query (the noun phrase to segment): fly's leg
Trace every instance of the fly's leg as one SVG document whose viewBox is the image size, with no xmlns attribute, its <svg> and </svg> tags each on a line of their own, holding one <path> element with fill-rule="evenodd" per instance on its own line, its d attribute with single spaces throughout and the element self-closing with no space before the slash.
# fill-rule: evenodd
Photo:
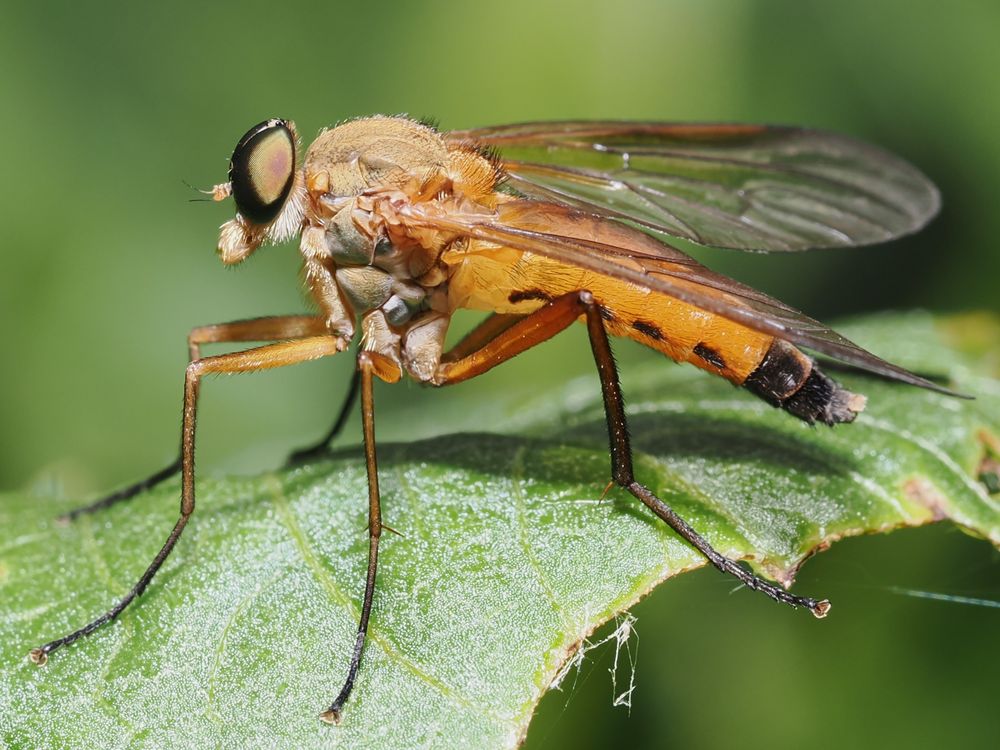
<svg viewBox="0 0 1000 750">
<path fill-rule="evenodd" d="M 600 378 L 609 436 L 613 480 L 626 489 L 700 552 L 718 569 L 735 577 L 749 588 L 760 591 L 776 601 L 795 607 L 804 606 L 819 618 L 825 617 L 831 606 L 828 600 L 820 600 L 791 594 L 779 585 L 758 577 L 719 553 L 681 517 L 644 485 L 635 480 L 632 464 L 632 454 L 619 378 L 608 337 L 598 307 L 588 293 L 585 300 L 581 294 L 581 304 L 586 308 L 586 321 L 593 354 Z"/>
<path fill-rule="evenodd" d="M 383 527 L 381 516 L 374 423 L 373 378 L 377 373 L 382 377 L 377 359 L 378 355 L 362 351 L 358 358 L 358 370 L 360 377 L 361 405 L 365 454 L 369 493 L 369 557 L 360 620 L 346 680 L 341 690 L 328 709 L 319 715 L 325 723 L 335 724 L 340 722 L 343 708 L 353 689 L 365 643 L 375 588 L 379 543 Z M 399 375 L 395 374 L 390 379 L 398 379 Z"/>
<path fill-rule="evenodd" d="M 436 385 L 452 384 L 478 375 L 555 335 L 583 315 L 587 326 L 591 345 L 601 384 L 609 437 L 613 481 L 630 492 L 721 571 L 737 578 L 749 588 L 760 591 L 776 601 L 796 607 L 805 606 L 817 617 L 824 617 L 830 609 L 830 603 L 788 593 L 781 586 L 758 577 L 719 553 L 681 517 L 644 485 L 635 480 L 633 471 L 632 454 L 619 378 L 599 306 L 589 292 L 583 291 L 561 296 L 506 329 L 480 349 L 454 361 L 439 365 L 435 380 Z"/>
<path fill-rule="evenodd" d="M 137 582 L 125 596 L 105 613 L 81 628 L 31 651 L 29 656 L 36 664 L 44 665 L 52 652 L 90 634 L 106 623 L 112 621 L 135 599 L 141 595 L 173 549 L 195 508 L 194 459 L 197 406 L 201 380 L 207 374 L 241 373 L 280 367 L 335 354 L 342 349 L 342 341 L 337 337 L 326 335 L 273 344 L 249 350 L 194 360 L 186 369 L 184 388 L 181 461 L 182 488 L 179 518 L 163 546 Z"/>
<path fill-rule="evenodd" d="M 492 341 L 526 316 L 522 314 L 509 314 L 493 313 L 468 333 L 451 349 L 443 355 L 442 362 L 451 363 L 464 358 L 485 347 Z"/>
<path fill-rule="evenodd" d="M 332 442 L 341 431 L 357 398 L 360 381 L 360 370 L 356 370 L 337 417 L 328 433 L 316 443 L 290 453 L 287 464 L 298 464 L 324 455 Z M 495 313 L 487 318 L 484 322 L 465 337 L 448 354 L 453 359 L 457 359 L 480 348 L 490 340 L 524 316 L 515 314 L 501 314 Z"/>
<path fill-rule="evenodd" d="M 201 358 L 200 347 L 205 344 L 280 340 L 301 338 L 307 336 L 318 336 L 326 333 L 325 324 L 320 316 L 273 316 L 198 327 L 192 329 L 188 337 L 189 364 Z M 132 498 L 160 484 L 180 472 L 182 468 L 182 459 L 180 451 L 178 457 L 168 466 L 133 484 L 105 496 L 90 504 L 72 510 L 60 516 L 59 520 L 73 520 L 82 515 L 92 513 Z"/>
<path fill-rule="evenodd" d="M 328 451 L 329 445 L 342 430 L 356 401 L 360 385 L 360 370 L 354 370 L 348 391 L 332 426 L 325 436 L 314 444 L 291 452 L 285 464 L 292 465 L 302 463 L 322 456 Z"/>
<path fill-rule="evenodd" d="M 105 496 L 90 504 L 73 509 L 57 517 L 61 521 L 72 521 L 82 515 L 93 513 L 134 497 L 157 486 L 182 471 L 182 461 L 180 455 L 166 467 L 135 483 Z"/>
</svg>

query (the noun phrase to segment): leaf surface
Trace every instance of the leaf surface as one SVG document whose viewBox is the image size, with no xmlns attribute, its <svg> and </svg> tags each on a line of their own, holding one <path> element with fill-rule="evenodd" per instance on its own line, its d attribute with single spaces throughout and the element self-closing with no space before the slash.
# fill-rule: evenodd
<svg viewBox="0 0 1000 750">
<path fill-rule="evenodd" d="M 520 743 L 539 698 L 584 638 L 671 575 L 703 565 L 702 559 L 623 492 L 598 500 L 608 477 L 607 441 L 595 377 L 511 406 L 501 399 L 489 406 L 510 434 L 465 433 L 379 448 L 384 520 L 404 536 L 385 535 L 370 634 L 357 687 L 338 728 L 316 720 L 341 685 L 354 637 L 366 562 L 366 477 L 360 450 L 353 448 L 308 466 L 246 478 L 199 480 L 198 509 L 176 550 L 141 600 L 112 625 L 59 652 L 41 669 L 26 660 L 28 649 L 78 627 L 124 593 L 156 553 L 175 519 L 179 489 L 176 483 L 70 525 L 58 525 L 53 516 L 79 503 L 20 494 L 0 495 L 0 741 L 10 747 L 439 747 L 508 748 Z M 841 537 L 946 519 L 1000 545 L 1000 500 L 988 490 L 1000 435 L 1000 385 L 988 368 L 997 358 L 997 342 L 965 354 L 947 341 L 981 341 L 968 331 L 995 321 L 952 321 L 946 329 L 916 314 L 874 318 L 844 330 L 877 353 L 975 396 L 974 402 L 842 372 L 834 375 L 869 398 L 869 408 L 850 426 L 811 428 L 715 378 L 656 360 L 625 373 L 637 474 L 724 553 L 751 561 L 762 572 L 789 584 L 803 559 Z M 774 617 L 809 617 L 775 606 Z"/>
</svg>

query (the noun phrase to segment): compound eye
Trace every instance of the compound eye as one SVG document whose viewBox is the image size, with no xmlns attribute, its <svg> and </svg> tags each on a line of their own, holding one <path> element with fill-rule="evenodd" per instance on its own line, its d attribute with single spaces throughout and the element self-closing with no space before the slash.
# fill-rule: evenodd
<svg viewBox="0 0 1000 750">
<path fill-rule="evenodd" d="M 288 121 L 280 119 L 271 119 L 256 125 L 241 138 L 232 155 L 229 172 L 232 194 L 239 212 L 244 218 L 253 223 L 263 225 L 270 223 L 278 216 L 290 193 L 294 181 L 295 163 L 295 139 Z"/>
</svg>

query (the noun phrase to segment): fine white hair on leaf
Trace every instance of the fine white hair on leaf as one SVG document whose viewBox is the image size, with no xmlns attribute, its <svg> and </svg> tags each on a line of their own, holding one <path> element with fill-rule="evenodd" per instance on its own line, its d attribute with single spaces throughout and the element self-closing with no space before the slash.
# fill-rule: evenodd
<svg viewBox="0 0 1000 750">
<path fill-rule="evenodd" d="M 561 690 L 564 682 L 570 672 L 574 672 L 574 687 L 587 653 L 610 642 L 614 642 L 615 650 L 613 662 L 609 670 L 611 676 L 613 697 L 612 706 L 624 706 L 630 710 L 632 697 L 635 687 L 635 677 L 637 658 L 637 633 L 634 627 L 636 619 L 630 612 L 615 618 L 616 626 L 612 632 L 597 642 L 592 642 L 586 638 L 582 640 L 578 648 L 562 667 L 551 682 L 550 688 Z M 626 654 L 629 676 L 626 688 L 620 692 L 618 684 L 619 671 L 626 661 L 622 659 L 622 652 Z M 636 641 L 635 648 L 631 642 Z"/>
<path fill-rule="evenodd" d="M 626 613 L 616 628 L 602 643 L 613 638 L 615 642 L 615 653 L 613 665 L 610 669 L 614 696 L 612 706 L 625 706 L 630 712 L 632 697 L 635 687 L 635 679 L 638 643 L 638 636 L 633 627 L 636 620 L 630 613 Z M 617 679 L 620 659 L 623 649 L 627 656 L 629 677 L 627 689 L 619 693 L 618 683 Z M 634 650 L 631 645 L 633 633 L 635 637 L 636 643 Z"/>
</svg>

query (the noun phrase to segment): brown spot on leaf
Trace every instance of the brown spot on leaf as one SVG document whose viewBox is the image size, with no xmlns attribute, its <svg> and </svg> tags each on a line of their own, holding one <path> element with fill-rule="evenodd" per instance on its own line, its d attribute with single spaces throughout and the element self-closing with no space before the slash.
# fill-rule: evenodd
<svg viewBox="0 0 1000 750">
<path fill-rule="evenodd" d="M 930 481 L 921 477 L 915 477 L 906 481 L 903 486 L 903 490 L 908 499 L 928 509 L 931 513 L 934 520 L 941 520 L 947 517 L 946 506 L 947 500 Z"/>
<path fill-rule="evenodd" d="M 983 445 L 985 450 L 997 457 L 1000 457 L 1000 438 L 985 429 L 980 429 L 977 434 L 977 438 Z"/>
</svg>

